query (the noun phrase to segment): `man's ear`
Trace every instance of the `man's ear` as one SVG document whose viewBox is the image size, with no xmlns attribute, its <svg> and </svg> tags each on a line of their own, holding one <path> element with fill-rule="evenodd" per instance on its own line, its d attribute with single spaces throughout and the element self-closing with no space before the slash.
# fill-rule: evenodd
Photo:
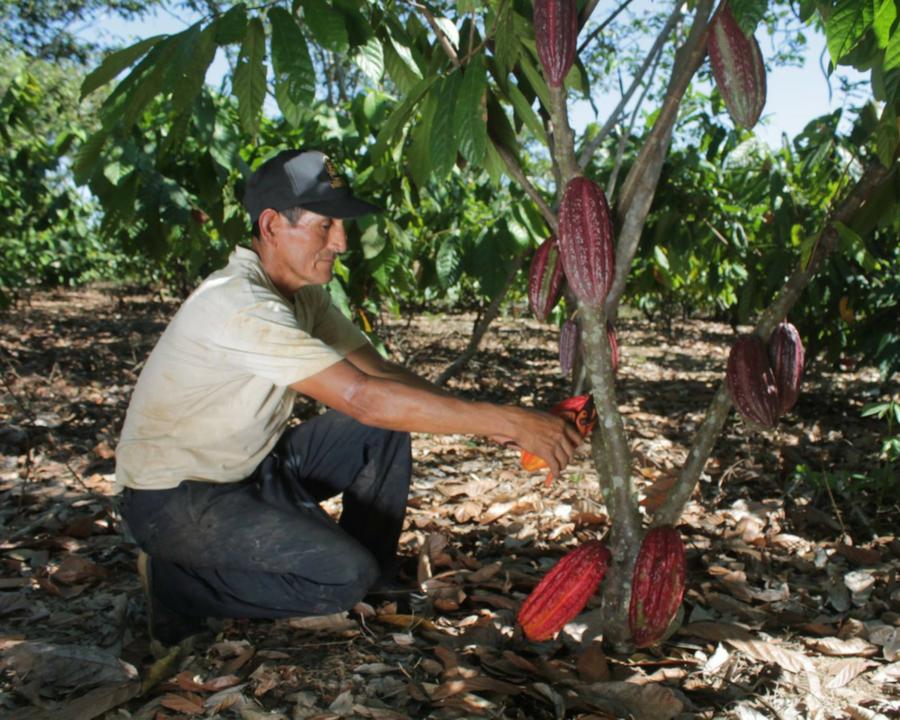
<svg viewBox="0 0 900 720">
<path fill-rule="evenodd" d="M 275 233 L 275 225 L 280 217 L 279 213 L 273 209 L 269 208 L 263 210 L 258 219 L 259 233 L 261 242 L 269 241 Z"/>
</svg>

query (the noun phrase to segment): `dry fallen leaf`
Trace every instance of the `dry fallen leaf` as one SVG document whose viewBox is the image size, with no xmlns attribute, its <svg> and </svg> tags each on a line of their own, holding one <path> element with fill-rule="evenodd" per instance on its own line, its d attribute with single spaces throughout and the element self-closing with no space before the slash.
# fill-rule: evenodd
<svg viewBox="0 0 900 720">
<path fill-rule="evenodd" d="M 878 647 L 856 636 L 845 640 L 834 637 L 808 639 L 805 645 L 825 655 L 834 656 L 850 656 L 871 657 L 879 653 Z"/>
<path fill-rule="evenodd" d="M 578 657 L 576 666 L 580 677 L 584 681 L 590 683 L 604 682 L 609 680 L 610 674 L 607 658 L 600 642 L 592 642 Z"/>
<path fill-rule="evenodd" d="M 200 715 L 205 713 L 203 701 L 199 696 L 191 693 L 180 694 L 168 693 L 160 700 L 160 704 L 165 708 L 190 715 Z"/>
<path fill-rule="evenodd" d="M 825 686 L 827 689 L 837 689 L 845 686 L 876 663 L 858 658 L 849 658 L 829 667 L 828 672 L 830 677 Z"/>
<path fill-rule="evenodd" d="M 79 555 L 71 554 L 65 554 L 51 576 L 55 582 L 70 585 L 105 576 L 107 573 L 106 569 Z"/>
<path fill-rule="evenodd" d="M 656 684 L 640 685 L 628 682 L 609 682 L 586 685 L 580 692 L 587 698 L 593 696 L 597 698 L 612 700 L 624 705 L 634 717 L 643 720 L 670 720 L 683 711 L 683 704 L 671 689 Z"/>
<path fill-rule="evenodd" d="M 345 612 L 340 612 L 326 615 L 289 618 L 286 622 L 291 628 L 315 631 L 340 632 L 351 630 L 356 630 L 360 627 L 355 620 L 349 617 L 349 613 Z"/>
</svg>

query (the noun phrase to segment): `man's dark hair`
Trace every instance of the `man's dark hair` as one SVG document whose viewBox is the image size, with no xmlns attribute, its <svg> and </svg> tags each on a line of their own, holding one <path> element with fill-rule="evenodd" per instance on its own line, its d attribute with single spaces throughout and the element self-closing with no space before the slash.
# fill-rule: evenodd
<svg viewBox="0 0 900 720">
<path fill-rule="evenodd" d="M 308 211 L 304 208 L 294 207 L 279 211 L 290 223 L 293 227 L 297 224 L 302 216 Z M 252 234 L 253 238 L 259 239 L 260 233 L 258 220 L 253 223 Z"/>
</svg>

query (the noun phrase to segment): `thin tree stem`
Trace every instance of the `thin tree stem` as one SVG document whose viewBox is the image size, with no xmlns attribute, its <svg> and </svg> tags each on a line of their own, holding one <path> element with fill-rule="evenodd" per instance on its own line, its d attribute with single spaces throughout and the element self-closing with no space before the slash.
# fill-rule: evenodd
<svg viewBox="0 0 900 720">
<path fill-rule="evenodd" d="M 678 52 L 667 92 L 657 119 L 624 183 L 616 209 L 619 222 L 619 229 L 616 253 L 616 274 L 606 301 L 606 314 L 615 319 L 618 307 L 641 235 L 659 180 L 681 101 L 693 77 L 706 55 L 705 39 L 713 0 L 700 0 L 697 5 L 693 24 L 687 39 Z"/>
<path fill-rule="evenodd" d="M 579 57 L 584 50 L 606 27 L 613 22 L 616 17 L 630 5 L 633 0 L 624 0 L 624 2 L 615 10 L 596 28 L 586 37 L 576 51 L 576 55 Z M 584 9 L 582 14 L 579 19 L 580 23 L 580 28 L 584 26 L 600 0 L 590 0 Z"/>
<path fill-rule="evenodd" d="M 598 133 L 583 150 L 579 159 L 580 168 L 586 167 L 593 155 L 614 126 L 634 93 L 640 85 L 648 69 L 655 63 L 657 56 L 661 54 L 663 46 L 668 37 L 681 17 L 681 3 L 678 3 L 670 15 L 664 27 L 657 37 L 647 56 L 638 71 L 635 75 L 629 88 L 616 107 L 610 114 L 605 124 Z"/>
<path fill-rule="evenodd" d="M 557 219 L 555 214 L 534 185 L 530 182 L 523 169 L 511 152 L 506 147 L 492 139 L 494 147 L 506 166 L 509 173 L 521 186 L 526 193 L 537 206 L 551 230 L 555 233 L 557 229 Z"/>
</svg>

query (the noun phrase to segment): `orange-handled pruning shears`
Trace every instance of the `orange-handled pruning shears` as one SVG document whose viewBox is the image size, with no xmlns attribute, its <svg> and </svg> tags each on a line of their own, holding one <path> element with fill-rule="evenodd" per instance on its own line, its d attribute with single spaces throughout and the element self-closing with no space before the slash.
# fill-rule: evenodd
<svg viewBox="0 0 900 720">
<path fill-rule="evenodd" d="M 586 394 L 568 398 L 555 405 L 550 409 L 550 413 L 564 418 L 573 423 L 583 438 L 585 438 L 592 433 L 597 421 L 597 413 L 591 394 Z M 524 470 L 531 472 L 549 466 L 543 459 L 527 451 L 523 450 L 521 454 L 520 463 Z M 553 474 L 549 472 L 544 482 L 545 487 L 549 487 L 553 479 Z"/>
</svg>

